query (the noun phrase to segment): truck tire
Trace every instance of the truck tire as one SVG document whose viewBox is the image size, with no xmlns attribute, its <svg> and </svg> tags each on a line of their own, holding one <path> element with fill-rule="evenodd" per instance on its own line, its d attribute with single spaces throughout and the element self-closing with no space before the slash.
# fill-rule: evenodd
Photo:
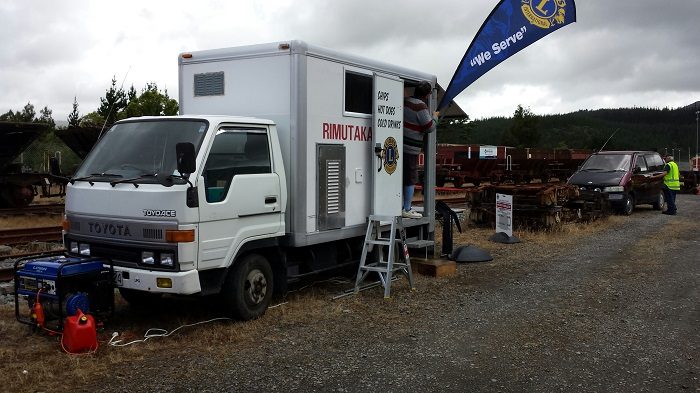
<svg viewBox="0 0 700 393">
<path fill-rule="evenodd" d="M 273 292 L 273 275 L 269 261 L 264 257 L 258 254 L 249 254 L 236 262 L 227 275 L 222 291 L 222 298 L 226 308 L 234 318 L 242 320 L 249 320 L 257 318 L 264 314 L 270 303 Z"/>
</svg>

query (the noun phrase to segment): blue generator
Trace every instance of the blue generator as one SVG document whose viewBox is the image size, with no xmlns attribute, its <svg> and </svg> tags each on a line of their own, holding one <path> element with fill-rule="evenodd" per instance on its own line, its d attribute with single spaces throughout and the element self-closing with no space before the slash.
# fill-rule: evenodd
<svg viewBox="0 0 700 393">
<path fill-rule="evenodd" d="M 84 258 L 53 254 L 21 259 L 15 263 L 15 305 L 16 317 L 19 322 L 41 327 L 50 320 L 56 320 L 56 327 L 61 330 L 64 317 L 75 315 L 80 311 L 93 314 L 102 314 L 114 311 L 114 300 L 113 269 L 110 261 L 100 258 Z M 26 302 L 29 308 L 28 317 L 20 312 L 20 303 Z"/>
</svg>

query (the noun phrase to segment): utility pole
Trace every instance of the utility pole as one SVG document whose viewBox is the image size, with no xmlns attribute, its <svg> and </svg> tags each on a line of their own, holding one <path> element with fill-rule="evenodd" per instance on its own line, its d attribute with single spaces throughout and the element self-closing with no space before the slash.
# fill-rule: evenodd
<svg viewBox="0 0 700 393">
<path fill-rule="evenodd" d="M 698 123 L 700 123 L 699 118 L 700 120 L 700 111 L 695 111 L 695 170 L 697 173 L 698 169 L 698 161 L 700 161 L 700 157 L 698 157 Z"/>
</svg>

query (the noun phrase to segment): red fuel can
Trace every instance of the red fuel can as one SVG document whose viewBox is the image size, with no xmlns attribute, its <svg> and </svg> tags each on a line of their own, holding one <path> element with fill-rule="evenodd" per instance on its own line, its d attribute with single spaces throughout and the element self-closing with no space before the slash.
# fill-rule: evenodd
<svg viewBox="0 0 700 393">
<path fill-rule="evenodd" d="M 66 352 L 74 354 L 94 351 L 97 350 L 98 346 L 95 321 L 92 315 L 84 314 L 80 309 L 76 315 L 66 317 L 64 327 L 62 342 L 63 347 Z"/>
</svg>

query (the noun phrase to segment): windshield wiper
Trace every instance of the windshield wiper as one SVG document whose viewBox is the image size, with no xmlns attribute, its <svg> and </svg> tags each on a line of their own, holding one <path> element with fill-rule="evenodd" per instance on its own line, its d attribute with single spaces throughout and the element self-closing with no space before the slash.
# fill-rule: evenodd
<svg viewBox="0 0 700 393">
<path fill-rule="evenodd" d="M 122 177 L 122 175 L 104 172 L 102 173 L 93 173 L 87 176 L 80 177 L 76 178 L 71 178 L 69 183 L 73 184 L 77 181 L 87 181 L 89 182 L 91 186 L 95 183 L 91 181 L 88 179 L 92 179 L 102 177 Z"/>
<path fill-rule="evenodd" d="M 128 183 L 133 184 L 137 189 L 139 185 L 136 181 L 146 178 L 157 177 L 158 175 L 154 173 L 152 174 L 143 174 L 139 176 L 134 178 L 115 180 L 110 182 L 110 186 L 114 187 L 118 184 L 124 183 Z"/>
<path fill-rule="evenodd" d="M 156 178 L 157 182 L 162 185 L 166 187 L 171 187 L 174 183 L 175 178 L 182 178 L 174 175 L 168 175 L 153 173 L 149 174 L 144 174 L 134 178 L 115 180 L 110 182 L 113 188 L 116 184 L 127 183 L 133 184 L 137 189 L 139 185 L 137 181 L 147 178 Z"/>
</svg>

